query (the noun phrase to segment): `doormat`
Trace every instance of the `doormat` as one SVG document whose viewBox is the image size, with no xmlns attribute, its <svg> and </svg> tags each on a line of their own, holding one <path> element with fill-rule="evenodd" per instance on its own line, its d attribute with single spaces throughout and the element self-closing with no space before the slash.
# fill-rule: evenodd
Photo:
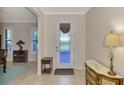
<svg viewBox="0 0 124 93">
<path fill-rule="evenodd" d="M 55 69 L 55 73 L 53 74 L 58 75 L 74 75 L 74 73 L 73 69 Z"/>
</svg>

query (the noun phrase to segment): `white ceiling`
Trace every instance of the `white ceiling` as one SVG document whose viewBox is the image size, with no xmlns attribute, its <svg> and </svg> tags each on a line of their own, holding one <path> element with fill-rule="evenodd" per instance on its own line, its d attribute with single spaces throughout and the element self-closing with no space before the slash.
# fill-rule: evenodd
<svg viewBox="0 0 124 93">
<path fill-rule="evenodd" d="M 86 14 L 90 8 L 88 7 L 40 7 L 41 11 L 45 14 Z"/>
<path fill-rule="evenodd" d="M 0 21 L 4 21 L 5 23 L 5 21 L 9 22 L 14 21 L 26 21 L 24 22 L 29 21 L 36 21 L 36 17 L 30 12 L 25 8 L 23 7 L 0 7 Z"/>
<path fill-rule="evenodd" d="M 13 21 L 18 22 L 18 21 L 21 22 L 21 21 L 24 22 L 24 21 L 27 22 L 35 21 L 37 20 L 36 16 L 33 15 L 27 8 L 23 7 L 0 7 L 0 22 L 12 22 L 10 21 L 15 22 Z M 87 7 L 40 7 L 39 9 L 45 14 L 83 14 L 83 15 L 87 13 L 87 11 L 91 8 Z"/>
</svg>

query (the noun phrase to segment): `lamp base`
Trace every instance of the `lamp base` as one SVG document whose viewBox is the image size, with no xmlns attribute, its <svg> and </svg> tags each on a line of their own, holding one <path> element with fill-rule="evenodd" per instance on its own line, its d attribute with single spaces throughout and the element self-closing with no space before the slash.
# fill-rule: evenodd
<svg viewBox="0 0 124 93">
<path fill-rule="evenodd" d="M 113 71 L 111 70 L 107 73 L 110 75 L 115 76 L 117 74 Z"/>
</svg>

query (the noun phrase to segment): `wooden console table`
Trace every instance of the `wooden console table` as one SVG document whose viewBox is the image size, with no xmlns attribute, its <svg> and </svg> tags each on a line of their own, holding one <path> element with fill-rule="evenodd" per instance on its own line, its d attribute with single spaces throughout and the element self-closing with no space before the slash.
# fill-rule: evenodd
<svg viewBox="0 0 124 93">
<path fill-rule="evenodd" d="M 90 84 L 97 85 L 122 85 L 123 84 L 123 80 L 124 78 L 121 76 L 117 74 L 118 75 L 112 76 L 108 74 L 109 69 L 103 65 L 98 62 L 99 61 L 93 60 L 87 60 L 85 64 L 86 72 L 85 76 L 86 78 L 86 85 Z"/>
<path fill-rule="evenodd" d="M 53 57 L 43 57 L 41 60 L 41 69 L 42 73 L 51 73 L 53 66 Z"/>
</svg>

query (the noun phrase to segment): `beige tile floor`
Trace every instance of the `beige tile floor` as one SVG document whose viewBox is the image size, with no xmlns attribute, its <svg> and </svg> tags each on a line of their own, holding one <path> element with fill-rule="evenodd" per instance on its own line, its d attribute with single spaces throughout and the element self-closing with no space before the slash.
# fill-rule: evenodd
<svg viewBox="0 0 124 93">
<path fill-rule="evenodd" d="M 28 69 L 27 70 L 27 71 L 20 75 L 14 80 L 11 82 L 11 85 L 84 85 L 85 83 L 85 75 L 83 70 L 74 70 L 74 73 L 76 74 L 72 75 L 54 75 L 54 69 L 51 74 L 42 74 L 42 76 L 37 76 L 36 71 L 37 67 L 36 69 L 36 62 L 30 62 L 26 63 L 15 63 L 11 65 L 18 66 L 23 66 Z"/>
</svg>

